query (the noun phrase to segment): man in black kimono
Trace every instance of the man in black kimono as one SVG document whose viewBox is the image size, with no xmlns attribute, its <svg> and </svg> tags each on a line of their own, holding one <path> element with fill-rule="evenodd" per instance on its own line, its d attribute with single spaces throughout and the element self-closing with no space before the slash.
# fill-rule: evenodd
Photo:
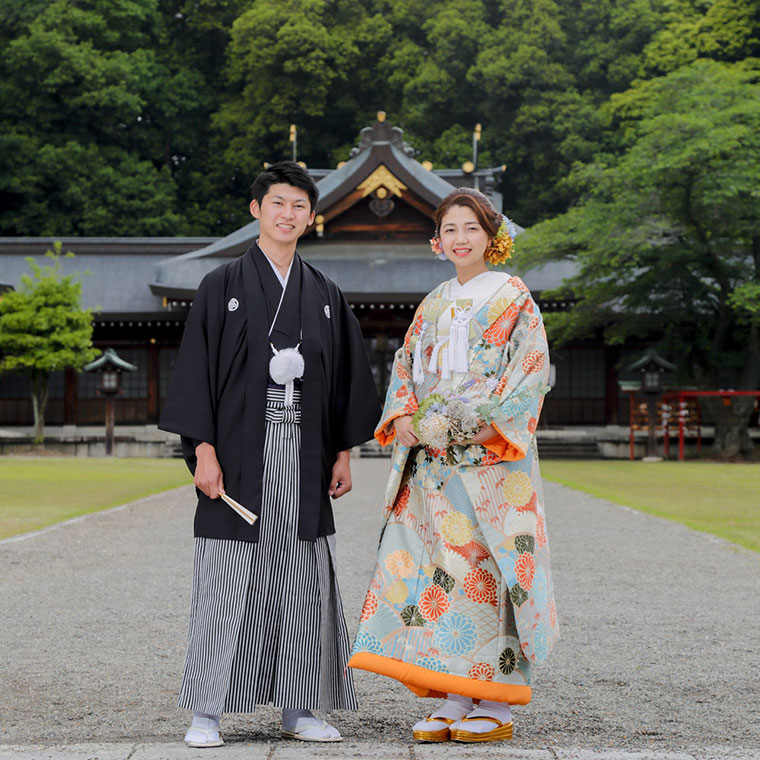
<svg viewBox="0 0 760 760">
<path fill-rule="evenodd" d="M 358 322 L 337 286 L 296 254 L 296 242 L 314 219 L 318 190 L 309 175 L 294 162 L 281 162 L 264 171 L 252 184 L 251 214 L 260 221 L 260 237 L 244 255 L 210 272 L 200 284 L 187 321 L 160 427 L 180 434 L 199 497 L 195 521 L 195 561 L 188 648 L 178 706 L 193 710 L 193 722 L 184 740 L 191 746 L 220 746 L 220 717 L 223 712 L 253 712 L 255 705 L 270 704 L 283 708 L 283 736 L 304 740 L 339 741 L 339 731 L 313 715 L 311 710 L 354 709 L 356 704 L 348 663 L 349 645 L 335 572 L 331 498 L 339 498 L 351 489 L 350 448 L 372 437 L 381 410 Z M 251 526 L 219 497 L 225 493 L 259 517 Z"/>
</svg>

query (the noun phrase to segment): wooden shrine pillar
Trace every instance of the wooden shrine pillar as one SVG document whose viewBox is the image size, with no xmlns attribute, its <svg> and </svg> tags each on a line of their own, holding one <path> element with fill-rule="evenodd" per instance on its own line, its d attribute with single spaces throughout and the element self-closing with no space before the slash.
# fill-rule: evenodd
<svg viewBox="0 0 760 760">
<path fill-rule="evenodd" d="M 74 425 L 78 424 L 78 374 L 73 368 L 66 368 L 64 375 L 64 398 L 63 425 Z"/>
<path fill-rule="evenodd" d="M 619 357 L 619 352 L 617 348 L 605 345 L 603 349 L 604 353 L 605 393 L 605 402 L 604 415 L 605 425 L 615 425 L 619 424 L 619 389 L 617 379 L 617 364 Z"/>
</svg>

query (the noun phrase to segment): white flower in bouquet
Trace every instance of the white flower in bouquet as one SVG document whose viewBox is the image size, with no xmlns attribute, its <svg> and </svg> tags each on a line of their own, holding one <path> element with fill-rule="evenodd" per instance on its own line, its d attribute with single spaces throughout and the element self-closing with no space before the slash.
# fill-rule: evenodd
<svg viewBox="0 0 760 760">
<path fill-rule="evenodd" d="M 432 413 L 423 418 L 420 422 L 418 427 L 419 431 L 419 437 L 421 442 L 431 447 L 443 449 L 447 448 L 451 440 L 451 433 L 449 425 L 449 421 L 445 414 L 441 413 Z"/>
<path fill-rule="evenodd" d="M 461 441 L 466 441 L 474 437 L 478 432 L 480 428 L 480 421 L 474 408 L 466 400 L 459 398 L 450 399 L 447 406 L 447 415 L 449 419 L 452 440 Z"/>
</svg>

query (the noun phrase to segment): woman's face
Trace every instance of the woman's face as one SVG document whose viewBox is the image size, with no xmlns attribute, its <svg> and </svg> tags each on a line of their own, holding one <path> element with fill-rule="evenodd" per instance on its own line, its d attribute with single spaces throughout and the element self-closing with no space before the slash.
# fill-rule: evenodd
<svg viewBox="0 0 760 760">
<path fill-rule="evenodd" d="M 484 262 L 484 253 L 490 242 L 490 238 L 477 219 L 475 212 L 470 207 L 454 205 L 446 212 L 442 219 L 439 232 L 441 244 L 446 257 L 458 267 L 470 267 Z"/>
</svg>

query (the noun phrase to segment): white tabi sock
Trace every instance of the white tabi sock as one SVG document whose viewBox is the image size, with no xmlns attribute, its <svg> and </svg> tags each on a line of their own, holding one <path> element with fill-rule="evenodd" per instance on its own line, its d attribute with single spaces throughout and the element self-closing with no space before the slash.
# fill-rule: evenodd
<svg viewBox="0 0 760 760">
<path fill-rule="evenodd" d="M 298 709 L 282 709 L 282 728 L 285 732 L 298 734 L 304 738 L 317 739 L 336 739 L 340 737 L 340 733 L 336 728 L 317 718 L 313 714 L 310 710 Z"/>
<path fill-rule="evenodd" d="M 194 727 L 210 728 L 213 724 L 218 728 L 220 725 L 220 717 L 222 716 L 195 712 L 193 714 L 193 720 L 191 725 Z"/>
<path fill-rule="evenodd" d="M 475 721 L 471 720 L 478 717 L 486 717 L 493 718 L 499 721 L 502 725 L 506 725 L 512 721 L 511 709 L 508 703 L 485 700 L 480 700 L 480 704 L 467 714 L 468 721 L 465 723 L 459 723 L 455 726 L 461 730 L 474 733 L 485 733 L 499 727 L 492 720 Z"/>
<path fill-rule="evenodd" d="M 436 721 L 435 718 L 442 718 L 457 721 L 466 716 L 473 709 L 473 703 L 471 698 L 453 694 L 447 694 L 447 700 L 436 711 L 431 714 L 430 719 L 424 719 L 415 724 L 412 728 L 413 731 L 434 731 L 443 729 L 449 726 L 448 722 L 442 721 Z"/>
<path fill-rule="evenodd" d="M 223 744 L 220 735 L 220 717 L 222 716 L 200 713 L 193 713 L 192 723 L 185 736 L 184 741 L 192 746 L 198 747 L 207 746 L 218 746 Z"/>
</svg>

